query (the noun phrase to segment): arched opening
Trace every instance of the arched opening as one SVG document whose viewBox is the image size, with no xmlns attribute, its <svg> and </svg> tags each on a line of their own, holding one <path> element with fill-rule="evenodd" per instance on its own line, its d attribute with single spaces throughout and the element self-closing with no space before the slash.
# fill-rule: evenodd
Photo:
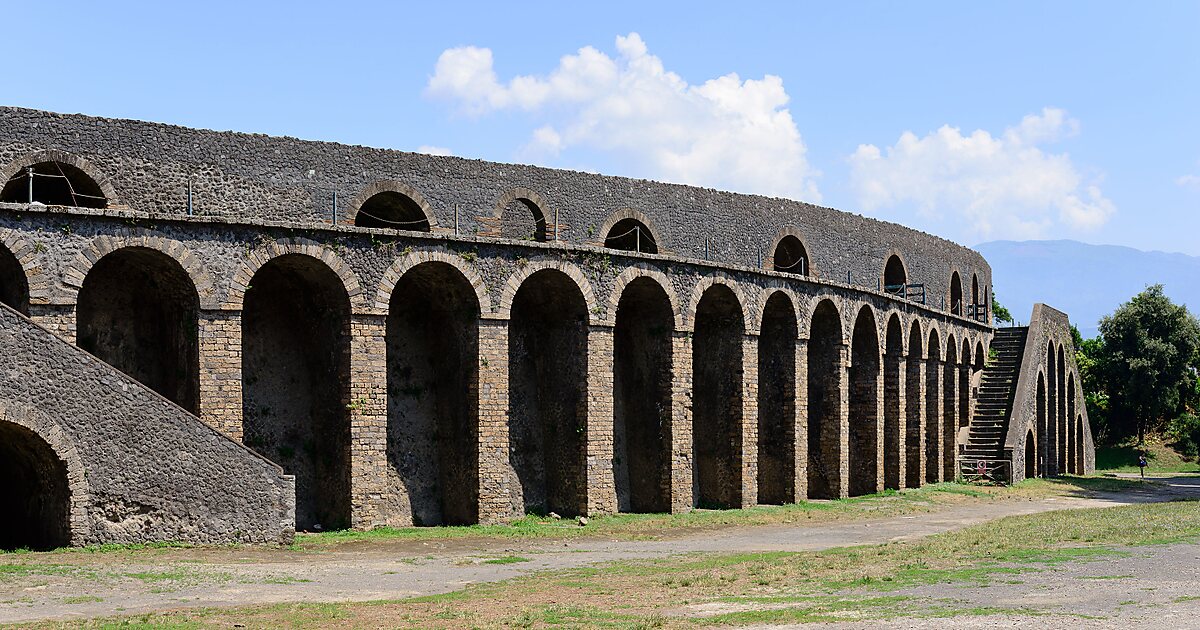
<svg viewBox="0 0 1200 630">
<path fill-rule="evenodd" d="M 1047 397 L 1046 424 L 1044 430 L 1040 435 L 1039 450 L 1043 460 L 1043 473 L 1047 476 L 1052 476 L 1058 473 L 1058 410 L 1058 383 L 1056 355 L 1053 341 L 1049 341 L 1047 351 L 1047 373 L 1046 381 Z"/>
<path fill-rule="evenodd" d="M 968 339 L 964 339 L 961 346 L 960 363 L 957 367 L 958 383 L 957 391 L 958 395 L 958 418 L 957 427 L 960 428 L 969 426 L 971 417 L 970 411 L 971 403 L 972 360 L 971 347 Z"/>
<path fill-rule="evenodd" d="M 922 333 L 918 322 L 914 321 L 910 332 L 907 359 L 905 363 L 905 414 L 906 418 L 905 433 L 905 485 L 909 488 L 921 487 L 924 477 L 922 470 L 923 443 L 922 434 L 924 413 L 923 378 L 923 368 L 924 358 Z"/>
<path fill-rule="evenodd" d="M 958 271 L 953 271 L 950 283 L 949 300 L 950 312 L 955 315 L 960 315 L 964 314 L 963 297 L 963 291 L 961 279 Z"/>
<path fill-rule="evenodd" d="M 388 414 L 387 449 L 389 482 L 396 490 L 390 497 L 406 496 L 413 525 L 470 524 L 477 522 L 478 333 L 479 303 L 471 284 L 458 269 L 444 262 L 426 262 L 407 271 L 396 284 L 391 295 L 386 327 L 387 401 Z"/>
<path fill-rule="evenodd" d="M 1031 429 L 1027 434 L 1025 442 L 1024 453 L 1024 476 L 1028 479 L 1037 477 L 1036 461 L 1037 463 L 1035 446 L 1036 444 L 1036 437 Z"/>
<path fill-rule="evenodd" d="M 543 242 L 547 241 L 547 223 L 541 208 L 531 200 L 526 198 L 516 198 L 509 202 L 502 210 L 500 220 L 500 227 L 501 237 L 509 239 Z"/>
<path fill-rule="evenodd" d="M 1066 437 L 1067 443 L 1065 451 L 1067 464 L 1066 471 L 1073 474 L 1082 474 L 1081 469 L 1076 466 L 1078 455 L 1079 443 L 1076 438 L 1077 432 L 1075 425 L 1075 420 L 1077 416 L 1076 405 L 1075 376 L 1071 373 L 1067 385 L 1067 404 L 1066 415 L 1067 423 Z"/>
<path fill-rule="evenodd" d="M 808 348 L 808 489 L 810 498 L 839 498 L 843 490 L 841 461 L 844 430 L 842 410 L 843 347 L 843 334 L 840 317 L 835 305 L 830 300 L 822 300 L 815 309 L 812 318 Z"/>
<path fill-rule="evenodd" d="M 0 245 L 0 302 L 20 312 L 25 315 L 29 315 L 29 292 L 28 279 L 23 267 L 13 254 L 7 247 Z"/>
<path fill-rule="evenodd" d="M 958 421 L 958 374 L 959 370 L 957 346 L 954 336 L 950 335 L 947 340 L 945 361 L 943 367 L 943 399 L 944 403 L 942 425 L 943 430 L 941 450 L 942 456 L 942 480 L 947 481 L 953 481 L 957 478 L 956 460 Z"/>
<path fill-rule="evenodd" d="M 986 306 L 981 302 L 980 297 L 978 275 L 972 272 L 971 295 L 971 315 L 977 320 L 982 321 L 986 312 Z"/>
<path fill-rule="evenodd" d="M 385 228 L 414 231 L 429 232 L 431 228 L 429 220 L 420 204 L 407 195 L 397 191 L 383 191 L 373 195 L 362 204 L 355 215 L 354 224 L 359 227 L 374 228 Z"/>
<path fill-rule="evenodd" d="M 607 248 L 653 254 L 658 254 L 657 244 L 653 234 L 645 224 L 635 218 L 626 218 L 617 222 L 606 234 L 604 244 Z"/>
<path fill-rule="evenodd" d="M 296 525 L 299 530 L 336 529 L 350 527 L 349 300 L 344 284 L 336 273 L 318 259 L 299 254 L 285 254 L 269 261 L 254 274 L 245 295 L 242 318 L 243 442 L 296 477 Z"/>
<path fill-rule="evenodd" d="M 77 342 L 80 347 L 159 393 L 195 415 L 199 412 L 199 354 L 198 331 L 199 298 L 191 277 L 176 260 L 157 250 L 138 247 L 126 247 L 103 256 L 89 271 L 78 294 L 77 307 Z"/>
<path fill-rule="evenodd" d="M 883 481 L 885 489 L 897 489 L 901 487 L 902 475 L 903 441 L 905 429 L 901 412 L 902 394 L 903 333 L 899 317 L 893 314 L 889 319 L 886 332 L 886 352 L 884 360 L 883 391 L 884 402 L 883 415 Z"/>
<path fill-rule="evenodd" d="M 713 284 L 703 294 L 696 310 L 693 343 L 693 428 L 696 499 L 698 506 L 709 508 L 739 508 L 742 501 L 742 443 L 743 397 L 742 387 L 744 322 L 742 306 L 733 291 L 724 284 Z"/>
<path fill-rule="evenodd" d="M 1067 446 L 1069 419 L 1074 416 L 1068 416 L 1067 409 L 1065 352 L 1063 345 L 1059 345 L 1057 351 L 1056 377 L 1057 401 L 1056 420 L 1057 428 L 1056 432 L 1057 444 L 1056 454 L 1057 458 L 1057 471 L 1062 473 L 1067 471 Z"/>
<path fill-rule="evenodd" d="M 809 276 L 810 260 L 805 247 L 799 239 L 791 234 L 782 238 L 776 247 L 773 258 L 773 271 L 784 272 L 805 276 Z"/>
<path fill-rule="evenodd" d="M 892 255 L 887 260 L 884 271 L 883 283 L 885 292 L 903 297 L 907 297 L 907 283 L 908 285 L 907 272 L 904 263 L 898 255 Z"/>
<path fill-rule="evenodd" d="M 670 300 L 663 287 L 650 277 L 635 278 L 624 288 L 617 309 L 614 336 L 614 474 L 619 511 L 645 513 L 670 511 L 670 458 L 672 439 L 672 344 L 674 316 Z"/>
<path fill-rule="evenodd" d="M 70 544 L 70 493 L 66 466 L 47 442 L 34 432 L 23 426 L 5 421 L 0 421 L 0 488 L 0 504 L 5 507 L 4 516 L 0 521 L 0 550 L 30 549 L 35 550 L 48 550 Z"/>
<path fill-rule="evenodd" d="M 926 365 L 925 401 L 926 415 L 925 445 L 926 483 L 938 483 L 941 479 L 941 442 L 942 420 L 940 340 L 937 331 L 930 331 Z"/>
<path fill-rule="evenodd" d="M 1046 471 L 1044 449 L 1046 444 L 1045 439 L 1047 427 L 1047 403 L 1046 380 L 1043 374 L 1039 373 L 1038 377 L 1036 399 L 1036 412 L 1037 452 L 1039 457 L 1036 468 L 1037 472 L 1037 476 L 1046 476 Z"/>
<path fill-rule="evenodd" d="M 787 295 L 777 291 L 770 296 L 764 309 L 758 348 L 758 370 L 759 378 L 758 401 L 758 504 L 782 504 L 796 501 L 795 485 L 796 445 L 796 353 L 798 326 L 794 305 Z"/>
<path fill-rule="evenodd" d="M 0 202 L 11 203 L 24 203 L 37 202 L 49 205 L 95 208 L 107 208 L 108 201 L 102 189 L 94 179 L 82 170 L 72 165 L 55 161 L 46 161 L 21 169 L 8 180 L 0 192 Z"/>
<path fill-rule="evenodd" d="M 849 427 L 849 445 L 850 495 L 870 494 L 879 491 L 879 410 L 881 387 L 880 350 L 877 329 L 874 317 L 869 308 L 865 307 L 859 312 L 854 328 L 851 349 Z"/>
<path fill-rule="evenodd" d="M 1076 443 L 1075 458 L 1076 474 L 1082 475 L 1085 474 L 1084 455 L 1084 420 L 1082 414 L 1076 416 L 1075 423 L 1075 445 Z"/>
<path fill-rule="evenodd" d="M 563 516 L 575 516 L 586 512 L 586 468 L 588 315 L 586 301 L 577 284 L 564 272 L 544 268 L 532 274 L 523 282 L 513 299 L 509 332 L 509 438 L 510 461 L 519 482 L 514 498 L 516 509 L 535 514 L 557 513 Z"/>
</svg>

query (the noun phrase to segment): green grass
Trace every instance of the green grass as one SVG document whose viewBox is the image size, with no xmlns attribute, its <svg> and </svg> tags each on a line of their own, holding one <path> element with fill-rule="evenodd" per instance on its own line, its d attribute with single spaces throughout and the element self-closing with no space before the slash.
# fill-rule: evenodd
<svg viewBox="0 0 1200 630">
<path fill-rule="evenodd" d="M 1148 465 L 1146 469 L 1147 474 L 1170 473 L 1193 473 L 1200 472 L 1200 465 L 1194 459 L 1188 458 L 1176 451 L 1159 436 L 1148 436 L 1144 448 L 1147 453 Z M 1140 470 L 1137 465 L 1139 450 L 1134 442 L 1128 442 L 1117 445 L 1098 446 L 1096 450 L 1096 472 L 1115 472 L 1136 473 Z"/>
<path fill-rule="evenodd" d="M 530 558 L 512 555 L 484 560 L 482 564 L 488 564 L 499 565 L 520 563 L 529 562 Z"/>
</svg>

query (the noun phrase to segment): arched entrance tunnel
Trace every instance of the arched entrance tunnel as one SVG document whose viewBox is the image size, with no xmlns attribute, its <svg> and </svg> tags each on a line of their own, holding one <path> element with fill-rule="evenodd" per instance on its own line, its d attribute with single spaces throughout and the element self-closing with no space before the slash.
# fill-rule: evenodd
<svg viewBox="0 0 1200 630">
<path fill-rule="evenodd" d="M 336 274 L 318 259 L 298 254 L 287 254 L 271 260 L 256 271 L 246 292 L 243 313 L 243 442 L 296 476 L 296 525 L 299 530 L 344 528 L 350 526 L 349 330 L 349 300 L 343 284 Z"/>
<path fill-rule="evenodd" d="M 764 310 L 758 349 L 759 396 L 758 401 L 758 504 L 781 504 L 795 502 L 798 498 L 795 491 L 796 417 L 796 353 L 798 329 L 795 309 L 790 299 L 783 292 L 774 292 L 767 301 Z"/>
<path fill-rule="evenodd" d="M 29 315 L 29 293 L 28 280 L 24 270 L 20 263 L 12 253 L 6 247 L 0 246 L 0 301 L 25 315 Z"/>
<path fill-rule="evenodd" d="M 849 451 L 850 491 L 851 496 L 873 493 L 879 491 L 879 435 L 881 378 L 879 341 L 874 317 L 868 308 L 864 308 L 858 315 L 853 333 L 851 352 L 849 426 Z"/>
<path fill-rule="evenodd" d="M 131 247 L 117 250 L 101 258 L 88 273 L 79 292 L 77 307 L 78 346 L 129 375 L 194 414 L 199 412 L 198 295 L 190 276 L 174 259 L 159 251 L 145 248 Z"/>
<path fill-rule="evenodd" d="M 549 269 L 536 271 L 524 281 L 513 299 L 509 333 L 509 433 L 510 461 L 519 483 L 514 495 L 515 509 L 523 513 L 545 514 L 551 511 L 567 517 L 585 512 L 586 492 L 587 362 L 588 315 L 585 299 L 572 278 L 561 272 Z"/>
<path fill-rule="evenodd" d="M 670 478 L 672 366 L 672 337 L 674 321 L 670 300 L 660 285 L 650 278 L 640 277 L 629 283 L 623 291 L 617 309 L 614 342 L 614 472 L 619 512 L 665 512 L 670 510 Z"/>
<path fill-rule="evenodd" d="M 743 394 L 742 389 L 744 320 L 741 304 L 733 291 L 725 285 L 715 283 L 705 291 L 696 309 L 693 348 L 693 399 L 694 479 L 696 504 L 705 508 L 739 508 L 742 501 L 742 446 Z"/>
<path fill-rule="evenodd" d="M 843 351 L 840 315 L 832 302 L 826 300 L 819 304 L 813 313 L 808 348 L 808 425 L 807 430 L 808 450 L 808 486 L 810 498 L 837 499 L 842 491 L 843 485 L 840 460 L 842 455 L 842 405 Z"/>
<path fill-rule="evenodd" d="M 470 282 L 456 269 L 445 262 L 422 263 L 404 274 L 392 292 L 387 322 L 388 424 L 389 483 L 401 485 L 391 496 L 407 496 L 413 525 L 470 524 L 477 522 L 478 470 L 476 454 L 478 438 L 478 335 L 479 303 Z"/>
<path fill-rule="evenodd" d="M 0 505 L 4 506 L 4 514 L 0 521 L 0 550 L 23 549 L 44 550 L 68 545 L 70 541 L 70 526 L 69 519 L 70 493 L 65 465 L 50 446 L 37 434 L 25 427 L 6 421 L 0 421 L 0 496 Z"/>
</svg>

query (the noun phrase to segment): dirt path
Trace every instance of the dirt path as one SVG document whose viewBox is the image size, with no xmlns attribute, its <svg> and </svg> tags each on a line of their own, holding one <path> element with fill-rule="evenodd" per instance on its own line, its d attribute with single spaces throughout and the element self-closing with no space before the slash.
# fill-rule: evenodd
<svg viewBox="0 0 1200 630">
<path fill-rule="evenodd" d="M 501 580 L 539 571 L 578 567 L 599 562 L 698 552 L 799 551 L 918 538 L 1008 516 L 1066 509 L 1110 506 L 1200 496 L 1200 477 L 1177 477 L 1143 490 L 1113 495 L 996 502 L 956 506 L 925 514 L 849 522 L 732 528 L 651 541 L 611 541 L 591 539 L 516 541 L 479 540 L 366 542 L 341 545 L 330 550 L 294 552 L 258 549 L 165 550 L 154 554 L 58 554 L 52 561 L 62 563 L 0 572 L 0 624 L 45 619 L 71 619 L 189 607 L 230 606 L 260 603 L 356 601 L 393 599 L 450 592 L 473 583 Z"/>
</svg>

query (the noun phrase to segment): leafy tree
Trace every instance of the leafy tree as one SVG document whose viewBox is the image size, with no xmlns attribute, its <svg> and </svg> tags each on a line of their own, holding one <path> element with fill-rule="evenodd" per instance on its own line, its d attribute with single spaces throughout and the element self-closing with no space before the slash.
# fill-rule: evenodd
<svg viewBox="0 0 1200 630">
<path fill-rule="evenodd" d="M 1162 285 L 1153 285 L 1133 298 L 1100 322 L 1101 347 L 1088 349 L 1083 341 L 1085 358 L 1091 350 L 1096 352 L 1094 365 L 1088 368 L 1096 373 L 1098 387 L 1108 396 L 1108 427 L 1114 436 L 1135 434 L 1140 442 L 1149 430 L 1162 430 L 1168 421 L 1180 416 L 1197 398 L 1197 358 L 1200 353 L 1200 324 L 1185 306 L 1173 304 L 1164 293 Z"/>
<path fill-rule="evenodd" d="M 1080 373 L 1081 385 L 1084 392 L 1089 417 L 1095 439 L 1101 442 L 1107 442 L 1120 435 L 1120 431 L 1114 431 L 1109 422 L 1109 398 L 1106 386 L 1101 377 L 1100 362 L 1104 349 L 1104 338 L 1099 336 L 1091 339 L 1084 339 L 1076 326 L 1072 325 L 1071 330 L 1076 361 Z"/>
<path fill-rule="evenodd" d="M 1012 323 L 1014 320 L 1009 310 L 997 301 L 994 291 L 993 290 L 992 299 L 992 309 L 993 315 L 996 321 L 1002 323 Z"/>
</svg>

